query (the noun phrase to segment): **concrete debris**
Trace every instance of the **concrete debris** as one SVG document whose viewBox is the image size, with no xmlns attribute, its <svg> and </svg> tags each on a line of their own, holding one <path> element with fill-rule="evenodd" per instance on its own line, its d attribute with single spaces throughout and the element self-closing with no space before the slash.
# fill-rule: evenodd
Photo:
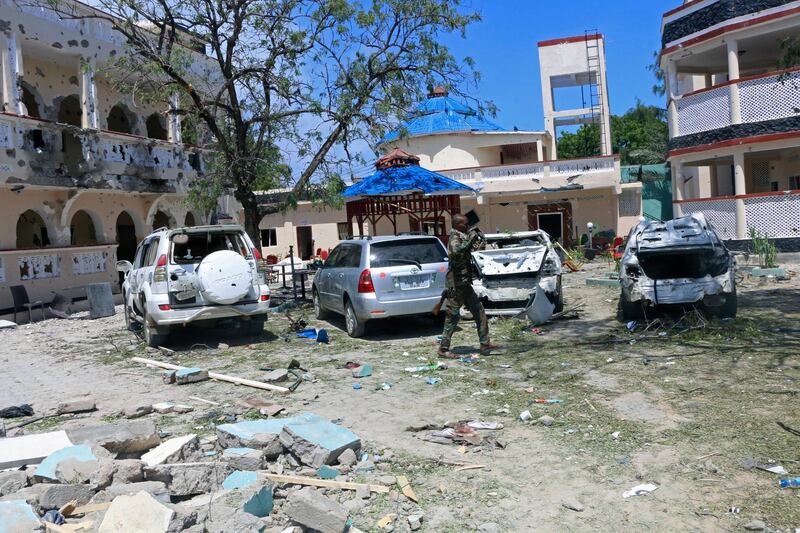
<svg viewBox="0 0 800 533">
<path fill-rule="evenodd" d="M 0 497 L 17 492 L 28 485 L 28 475 L 23 471 L 16 470 L 14 471 L 0 472 Z"/>
<path fill-rule="evenodd" d="M 548 415 L 543 415 L 537 419 L 537 423 L 538 422 L 543 425 L 548 427 L 552 426 L 555 421 L 554 418 Z"/>
<path fill-rule="evenodd" d="M 7 329 L 13 329 L 17 328 L 17 324 L 11 321 L 5 320 L 0 320 L 0 330 Z"/>
<path fill-rule="evenodd" d="M 162 414 L 167 414 L 173 412 L 175 405 L 173 402 L 159 402 L 151 406 L 151 410 L 157 413 Z"/>
<path fill-rule="evenodd" d="M 180 414 L 183 414 L 191 412 L 194 410 L 193 406 L 186 404 L 175 404 L 173 408 L 173 412 Z"/>
<path fill-rule="evenodd" d="M 160 443 L 159 433 L 153 421 L 142 420 L 130 422 L 82 428 L 67 431 L 67 435 L 71 441 L 77 444 L 82 443 L 96 444 L 115 454 L 146 452 Z"/>
<path fill-rule="evenodd" d="M 264 465 L 264 451 L 251 448 L 228 448 L 223 451 L 221 459 L 233 468 L 240 470 L 249 470 L 253 471 L 262 469 Z"/>
<path fill-rule="evenodd" d="M 28 532 L 37 531 L 41 529 L 41 523 L 38 517 L 30 505 L 23 500 L 12 500 L 10 501 L 0 501 L 0 529 L 3 533 Z"/>
<path fill-rule="evenodd" d="M 407 519 L 410 529 L 413 531 L 419 530 L 422 526 L 422 523 L 424 518 L 422 514 L 412 514 L 407 517 Z"/>
<path fill-rule="evenodd" d="M 208 370 L 197 368 L 182 368 L 175 371 L 175 383 L 179 385 L 188 384 L 208 380 L 209 378 Z"/>
<path fill-rule="evenodd" d="M 573 499 L 566 499 L 561 502 L 562 507 L 571 510 L 578 512 L 584 512 L 584 507 L 580 501 Z"/>
<path fill-rule="evenodd" d="M 56 414 L 81 413 L 94 411 L 97 409 L 95 401 L 90 400 L 76 400 L 72 401 L 66 402 L 58 404 Z"/>
<path fill-rule="evenodd" d="M 74 500 L 80 505 L 88 503 L 92 498 L 94 494 L 92 490 L 88 485 L 80 484 L 73 485 L 63 484 L 42 484 L 43 488 L 40 489 L 39 500 L 39 504 L 42 509 L 57 509 Z"/>
<path fill-rule="evenodd" d="M 100 464 L 97 458 L 88 445 L 77 445 L 63 448 L 52 453 L 41 462 L 36 469 L 34 475 L 38 480 L 65 483 L 83 483 L 88 481 L 93 472 L 100 468 Z"/>
<path fill-rule="evenodd" d="M 351 431 L 335 424 L 320 416 L 310 413 L 305 413 L 287 420 L 280 437 L 280 441 L 284 447 L 298 457 L 302 463 L 317 468 L 325 464 L 334 464 L 341 453 L 348 449 L 358 451 L 361 447 L 360 439 Z"/>
<path fill-rule="evenodd" d="M 233 471 L 222 483 L 223 489 L 228 490 L 239 489 L 254 485 L 258 482 L 258 477 L 256 471 Z"/>
<path fill-rule="evenodd" d="M 199 446 L 199 442 L 196 434 L 191 434 L 173 438 L 161 443 L 155 448 L 144 454 L 141 459 L 147 467 L 165 463 L 174 463 L 199 459 L 200 455 Z"/>
<path fill-rule="evenodd" d="M 289 380 L 289 371 L 286 369 L 276 369 L 269 372 L 262 378 L 264 382 L 283 382 Z"/>
<path fill-rule="evenodd" d="M 478 526 L 477 531 L 479 533 L 501 533 L 501 529 L 499 525 L 495 523 L 485 523 Z"/>
<path fill-rule="evenodd" d="M 220 486 L 232 469 L 227 465 L 222 463 L 198 462 L 185 463 L 161 464 L 144 468 L 145 479 L 149 481 L 160 481 L 164 483 L 172 496 L 190 496 L 208 492 Z"/>
<path fill-rule="evenodd" d="M 338 463 L 345 466 L 352 466 L 357 463 L 358 459 L 354 450 L 349 448 L 341 453 L 337 459 Z"/>
<path fill-rule="evenodd" d="M 348 513 L 347 509 L 342 505 L 310 487 L 306 487 L 291 494 L 283 506 L 283 512 L 294 521 L 310 529 L 325 533 L 342 533 L 347 523 Z"/>
<path fill-rule="evenodd" d="M 174 384 L 176 380 L 175 376 L 177 371 L 172 369 L 169 369 L 162 372 L 162 381 L 166 384 Z"/>
<path fill-rule="evenodd" d="M 244 512 L 262 518 L 267 516 L 272 512 L 274 505 L 272 485 L 267 484 L 253 491 L 246 500 L 242 508 Z"/>
<path fill-rule="evenodd" d="M 744 529 L 748 531 L 764 531 L 766 528 L 766 523 L 760 520 L 753 520 L 744 525 Z"/>
<path fill-rule="evenodd" d="M 126 459 L 124 460 L 117 460 L 113 462 L 113 482 L 118 484 L 131 483 L 135 483 L 143 481 L 144 477 L 143 470 L 144 465 L 143 461 L 136 459 Z"/>
<path fill-rule="evenodd" d="M 97 533 L 116 533 L 124 531 L 136 532 L 157 533 L 167 532 L 174 515 L 174 511 L 158 501 L 144 490 L 132 496 L 117 496 L 106 512 Z"/>
<path fill-rule="evenodd" d="M 263 450 L 266 459 L 276 459 L 283 451 L 279 436 L 283 429 L 287 419 L 270 419 L 268 420 L 258 420 L 246 421 L 230 424 L 224 424 L 217 426 L 217 435 L 219 444 L 224 448 L 253 448 Z"/>
<path fill-rule="evenodd" d="M 52 453 L 73 444 L 65 431 L 52 432 L 5 438 L 0 439 L 0 470 L 19 467 L 25 465 L 32 465 L 40 463 L 43 459 Z"/>
<path fill-rule="evenodd" d="M 144 481 L 124 484 L 113 484 L 104 490 L 97 493 L 92 500 L 93 503 L 99 503 L 110 502 L 119 496 L 125 495 L 129 496 L 134 495 L 142 491 L 146 492 L 162 503 L 170 503 L 170 495 L 166 488 L 166 486 L 163 482 L 155 481 Z"/>
<path fill-rule="evenodd" d="M 138 418 L 144 416 L 153 412 L 153 406 L 148 404 L 146 405 L 140 405 L 132 407 L 126 408 L 123 412 L 123 416 L 129 419 Z"/>
</svg>

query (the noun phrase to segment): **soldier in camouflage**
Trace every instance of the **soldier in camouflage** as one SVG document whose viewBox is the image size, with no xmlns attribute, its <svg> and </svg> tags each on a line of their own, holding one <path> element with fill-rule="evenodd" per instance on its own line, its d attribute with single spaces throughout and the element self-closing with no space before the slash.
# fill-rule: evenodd
<svg viewBox="0 0 800 533">
<path fill-rule="evenodd" d="M 449 266 L 446 279 L 447 304 L 446 317 L 442 338 L 438 352 L 439 357 L 456 358 L 450 351 L 451 339 L 460 319 L 460 308 L 466 306 L 472 315 L 476 323 L 480 341 L 480 351 L 486 353 L 498 347 L 490 343 L 488 325 L 484 309 L 472 286 L 471 252 L 482 248 L 486 244 L 483 236 L 477 228 L 469 230 L 467 218 L 463 215 L 459 214 L 453 216 L 452 223 L 453 228 L 450 233 L 448 244 Z"/>
</svg>

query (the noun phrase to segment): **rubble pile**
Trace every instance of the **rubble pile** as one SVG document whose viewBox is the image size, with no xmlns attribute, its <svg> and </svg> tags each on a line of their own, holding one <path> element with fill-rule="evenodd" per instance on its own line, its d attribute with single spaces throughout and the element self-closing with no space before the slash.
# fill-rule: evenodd
<svg viewBox="0 0 800 533">
<path fill-rule="evenodd" d="M 381 492 L 406 502 L 403 507 L 416 525 L 424 514 L 414 501 L 403 496 L 411 487 L 394 486 L 399 478 L 388 475 L 390 451 L 379 456 L 362 452 L 362 441 L 353 432 L 310 412 L 291 417 L 241 421 L 217 426 L 215 435 L 189 434 L 162 439 L 153 421 L 137 420 L 79 429 L 0 439 L 0 458 L 8 469 L 0 472 L 0 524 L 14 532 L 69 529 L 101 532 L 139 531 L 148 533 L 250 531 L 286 533 L 310 530 L 326 533 L 358 531 L 351 522 Z"/>
</svg>

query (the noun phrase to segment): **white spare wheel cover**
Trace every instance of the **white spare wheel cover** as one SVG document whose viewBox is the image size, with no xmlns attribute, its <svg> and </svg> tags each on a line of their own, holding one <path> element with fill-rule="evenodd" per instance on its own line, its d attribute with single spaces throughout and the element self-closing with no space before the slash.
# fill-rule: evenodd
<svg viewBox="0 0 800 533">
<path fill-rule="evenodd" d="M 201 292 L 206 299 L 218 304 L 232 304 L 243 298 L 248 292 L 252 283 L 250 265 L 241 255 L 233 251 L 224 250 L 215 252 L 203 259 L 199 266 L 197 274 L 200 282 Z"/>
</svg>

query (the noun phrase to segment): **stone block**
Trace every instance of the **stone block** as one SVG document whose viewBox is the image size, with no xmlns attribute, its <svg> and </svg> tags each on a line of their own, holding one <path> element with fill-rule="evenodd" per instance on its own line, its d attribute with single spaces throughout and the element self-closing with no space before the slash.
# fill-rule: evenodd
<svg viewBox="0 0 800 533">
<path fill-rule="evenodd" d="M 0 438 L 0 470 L 19 467 L 25 465 L 31 465 L 38 464 L 51 453 L 74 444 L 70 439 L 65 431 L 51 432 L 27 435 L 18 437 Z"/>
<path fill-rule="evenodd" d="M 310 529 L 325 533 L 342 533 L 345 528 L 348 516 L 348 510 L 342 505 L 310 487 L 306 487 L 291 494 L 282 508 L 284 514 L 297 523 Z"/>
<path fill-rule="evenodd" d="M 46 510 L 59 508 L 70 501 L 75 500 L 81 505 L 88 503 L 94 494 L 88 485 L 45 484 L 44 484 L 39 497 L 39 504 L 42 509 Z"/>
<path fill-rule="evenodd" d="M 107 510 L 97 533 L 117 533 L 122 531 L 156 533 L 167 533 L 174 515 L 174 511 L 158 501 L 144 490 L 132 496 L 117 496 Z"/>
<path fill-rule="evenodd" d="M 262 378 L 264 382 L 283 382 L 289 380 L 289 373 L 287 369 L 276 369 L 269 372 Z"/>
<path fill-rule="evenodd" d="M 361 446 L 360 439 L 352 431 L 337 425 L 322 417 L 311 413 L 305 413 L 287 420 L 280 436 L 280 440 L 284 447 L 298 457 L 302 463 L 317 468 L 325 464 L 334 464 L 340 455 L 347 449 L 358 451 Z"/>
<path fill-rule="evenodd" d="M 124 416 L 129 419 L 138 418 L 144 416 L 153 412 L 153 406 L 148 404 L 149 405 L 140 405 L 126 408 L 123 412 Z"/>
<path fill-rule="evenodd" d="M 47 481 L 65 483 L 82 483 L 88 481 L 92 473 L 101 467 L 96 456 L 88 445 L 76 445 L 63 448 L 52 453 L 39 464 L 35 471 L 35 477 L 40 481 Z"/>
<path fill-rule="evenodd" d="M 194 410 L 193 406 L 186 404 L 175 404 L 173 408 L 173 412 L 180 414 L 183 414 L 191 412 Z"/>
<path fill-rule="evenodd" d="M 81 443 L 96 444 L 115 454 L 145 452 L 161 443 L 158 431 L 153 421 L 145 420 L 137 420 L 137 421 L 97 426 L 68 430 L 67 435 L 71 441 L 77 444 Z"/>
<path fill-rule="evenodd" d="M 123 495 L 131 496 L 143 491 L 151 494 L 154 498 L 163 503 L 170 503 L 170 495 L 163 482 L 153 481 L 144 481 L 135 483 L 121 484 L 115 484 L 96 494 L 92 499 L 92 503 L 103 503 L 112 501 L 117 497 Z"/>
<path fill-rule="evenodd" d="M 166 370 L 162 372 L 162 379 L 165 384 L 171 384 L 175 383 L 176 379 L 176 370 Z"/>
<path fill-rule="evenodd" d="M 78 413 L 96 411 L 96 403 L 92 400 L 75 400 L 62 403 L 57 406 L 57 414 Z"/>
<path fill-rule="evenodd" d="M 136 459 L 128 459 L 124 460 L 116 460 L 113 464 L 113 483 L 120 484 L 131 483 L 135 483 L 143 481 L 143 469 L 144 465 L 143 461 Z"/>
<path fill-rule="evenodd" d="M 341 474 L 340 471 L 330 466 L 323 465 L 318 468 L 316 472 L 317 476 L 321 479 L 329 480 L 330 479 L 334 479 Z"/>
<path fill-rule="evenodd" d="M 90 313 L 90 319 L 96 319 L 115 315 L 115 305 L 110 282 L 101 282 L 99 283 L 92 283 L 85 285 L 86 296 L 89 303 Z"/>
<path fill-rule="evenodd" d="M 179 385 L 193 383 L 208 380 L 209 378 L 207 370 L 198 368 L 183 368 L 175 371 L 175 383 Z"/>
<path fill-rule="evenodd" d="M 274 459 L 284 451 L 280 441 L 279 436 L 285 424 L 288 419 L 270 419 L 268 420 L 259 420 L 245 421 L 229 424 L 224 424 L 217 426 L 217 435 L 219 444 L 224 448 L 251 448 L 263 450 L 266 459 Z"/>
<path fill-rule="evenodd" d="M 15 471 L 0 472 L 0 497 L 17 492 L 28 485 L 28 477 L 26 472 L 17 470 Z"/>
<path fill-rule="evenodd" d="M 23 500 L 11 500 L 9 501 L 0 501 L 0 533 L 23 533 L 40 531 L 42 523 L 30 505 Z"/>
<path fill-rule="evenodd" d="M 253 471 L 262 469 L 264 461 L 264 451 L 251 448 L 226 448 L 222 454 L 221 459 L 232 467 L 238 470 L 248 470 Z"/>
<path fill-rule="evenodd" d="M 153 411 L 160 414 L 167 414 L 173 412 L 175 405 L 173 402 L 159 402 L 151 406 Z"/>
<path fill-rule="evenodd" d="M 175 463 L 195 460 L 199 458 L 200 454 L 199 447 L 199 442 L 195 434 L 191 434 L 183 436 L 176 437 L 163 442 L 153 449 L 142 455 L 141 460 L 147 466 L 152 466 L 165 463 Z"/>
<path fill-rule="evenodd" d="M 242 508 L 243 511 L 254 516 L 263 518 L 267 516 L 272 512 L 274 505 L 272 489 L 272 485 L 265 485 L 251 493 L 247 498 Z"/>
<path fill-rule="evenodd" d="M 160 481 L 164 483 L 172 496 L 188 496 L 205 493 L 218 488 L 232 469 L 224 463 L 194 462 L 192 463 L 162 464 L 144 468 L 145 479 L 149 481 Z"/>
<path fill-rule="evenodd" d="M 353 449 L 348 448 L 342 452 L 339 456 L 337 460 L 340 465 L 347 466 L 351 466 L 355 465 L 358 461 L 357 455 Z"/>
</svg>

